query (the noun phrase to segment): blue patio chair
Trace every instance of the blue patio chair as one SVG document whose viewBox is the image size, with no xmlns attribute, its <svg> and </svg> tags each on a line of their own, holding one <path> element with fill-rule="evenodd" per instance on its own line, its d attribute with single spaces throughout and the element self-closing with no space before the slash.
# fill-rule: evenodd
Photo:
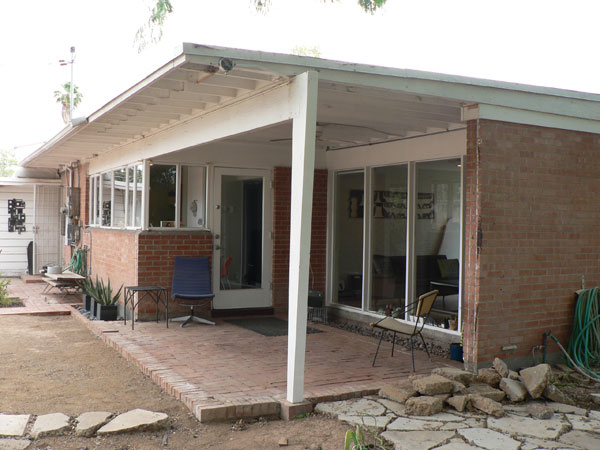
<svg viewBox="0 0 600 450">
<path fill-rule="evenodd" d="M 204 305 L 208 305 L 212 306 L 212 300 L 214 297 L 211 287 L 209 257 L 187 257 L 175 256 L 171 296 L 173 300 L 178 299 L 183 300 L 182 305 L 191 307 L 191 312 L 189 316 L 180 317 L 170 320 L 175 321 L 182 321 L 181 327 L 193 322 L 215 325 L 212 321 L 196 316 L 194 312 L 194 307 Z"/>
</svg>

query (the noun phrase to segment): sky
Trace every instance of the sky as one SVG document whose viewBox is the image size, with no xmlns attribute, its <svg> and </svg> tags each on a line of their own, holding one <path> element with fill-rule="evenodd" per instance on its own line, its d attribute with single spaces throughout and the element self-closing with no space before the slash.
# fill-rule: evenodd
<svg viewBox="0 0 600 450">
<path fill-rule="evenodd" d="M 359 9 L 358 0 L 273 0 L 269 13 L 256 13 L 250 0 L 171 0 L 175 10 L 165 23 L 162 40 L 139 53 L 134 45 L 135 32 L 148 19 L 151 0 L 0 0 L 0 85 L 4 88 L 0 110 L 0 149 L 14 150 L 21 159 L 58 133 L 64 126 L 59 105 L 52 94 L 70 79 L 70 67 L 59 66 L 59 59 L 70 59 L 70 46 L 76 46 L 74 81 L 84 96 L 81 105 L 75 110 L 74 117 L 89 115 L 179 53 L 184 42 L 284 53 L 290 53 L 295 46 L 318 47 L 323 58 L 545 86 L 600 94 L 600 60 L 598 49 L 600 1 L 511 0 L 389 0 L 381 12 L 371 15 Z"/>
</svg>

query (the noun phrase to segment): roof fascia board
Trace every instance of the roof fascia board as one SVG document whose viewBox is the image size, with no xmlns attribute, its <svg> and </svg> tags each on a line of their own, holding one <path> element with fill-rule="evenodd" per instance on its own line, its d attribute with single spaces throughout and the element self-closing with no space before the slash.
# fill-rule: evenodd
<svg viewBox="0 0 600 450">
<path fill-rule="evenodd" d="M 237 66 L 268 71 L 289 77 L 295 76 L 308 70 L 318 70 L 320 80 L 348 83 L 447 98 L 473 103 L 484 103 L 550 113 L 560 110 L 562 115 L 600 120 L 600 95 L 560 89 L 525 85 L 521 84 L 410 70 L 347 63 L 316 58 L 199 45 L 187 43 L 182 47 L 191 60 L 218 66 L 218 60 L 223 57 L 232 58 Z"/>
<path fill-rule="evenodd" d="M 530 125 L 570 130 L 600 134 L 600 122 L 594 120 L 590 120 L 540 112 L 483 104 L 463 108 L 463 120 L 485 119 L 525 124 Z"/>
<path fill-rule="evenodd" d="M 62 130 L 43 145 L 20 161 L 18 165 L 25 167 L 35 167 L 34 161 L 48 150 L 53 147 L 59 144 L 65 140 L 73 136 L 86 127 L 88 123 L 87 118 L 79 121 L 74 125 L 69 125 Z"/>
</svg>

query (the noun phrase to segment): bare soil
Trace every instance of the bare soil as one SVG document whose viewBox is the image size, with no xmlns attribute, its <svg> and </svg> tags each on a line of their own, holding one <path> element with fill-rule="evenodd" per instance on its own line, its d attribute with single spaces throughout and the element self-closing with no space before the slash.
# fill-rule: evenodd
<svg viewBox="0 0 600 450">
<path fill-rule="evenodd" d="M 288 422 L 277 420 L 257 420 L 250 423 L 230 423 L 200 424 L 184 405 L 164 392 L 134 366 L 96 337 L 80 323 L 69 316 L 0 316 L 0 413 L 36 415 L 57 412 L 73 416 L 89 411 L 108 411 L 119 413 L 138 408 L 167 413 L 172 420 L 169 431 L 135 433 L 99 438 L 80 438 L 73 435 L 39 439 L 29 448 L 51 450 L 77 450 L 214 449 L 249 450 L 277 449 L 279 440 L 287 437 L 290 449 L 337 449 L 342 448 L 347 427 L 336 420 L 318 416 L 313 416 Z"/>
</svg>

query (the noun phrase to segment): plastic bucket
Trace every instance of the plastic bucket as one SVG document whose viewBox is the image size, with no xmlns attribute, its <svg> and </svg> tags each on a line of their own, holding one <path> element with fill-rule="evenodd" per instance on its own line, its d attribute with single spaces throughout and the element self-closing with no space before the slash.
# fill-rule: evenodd
<svg viewBox="0 0 600 450">
<path fill-rule="evenodd" d="M 456 361 L 463 362 L 463 347 L 461 344 L 457 343 L 454 343 L 450 344 L 450 359 Z"/>
</svg>

